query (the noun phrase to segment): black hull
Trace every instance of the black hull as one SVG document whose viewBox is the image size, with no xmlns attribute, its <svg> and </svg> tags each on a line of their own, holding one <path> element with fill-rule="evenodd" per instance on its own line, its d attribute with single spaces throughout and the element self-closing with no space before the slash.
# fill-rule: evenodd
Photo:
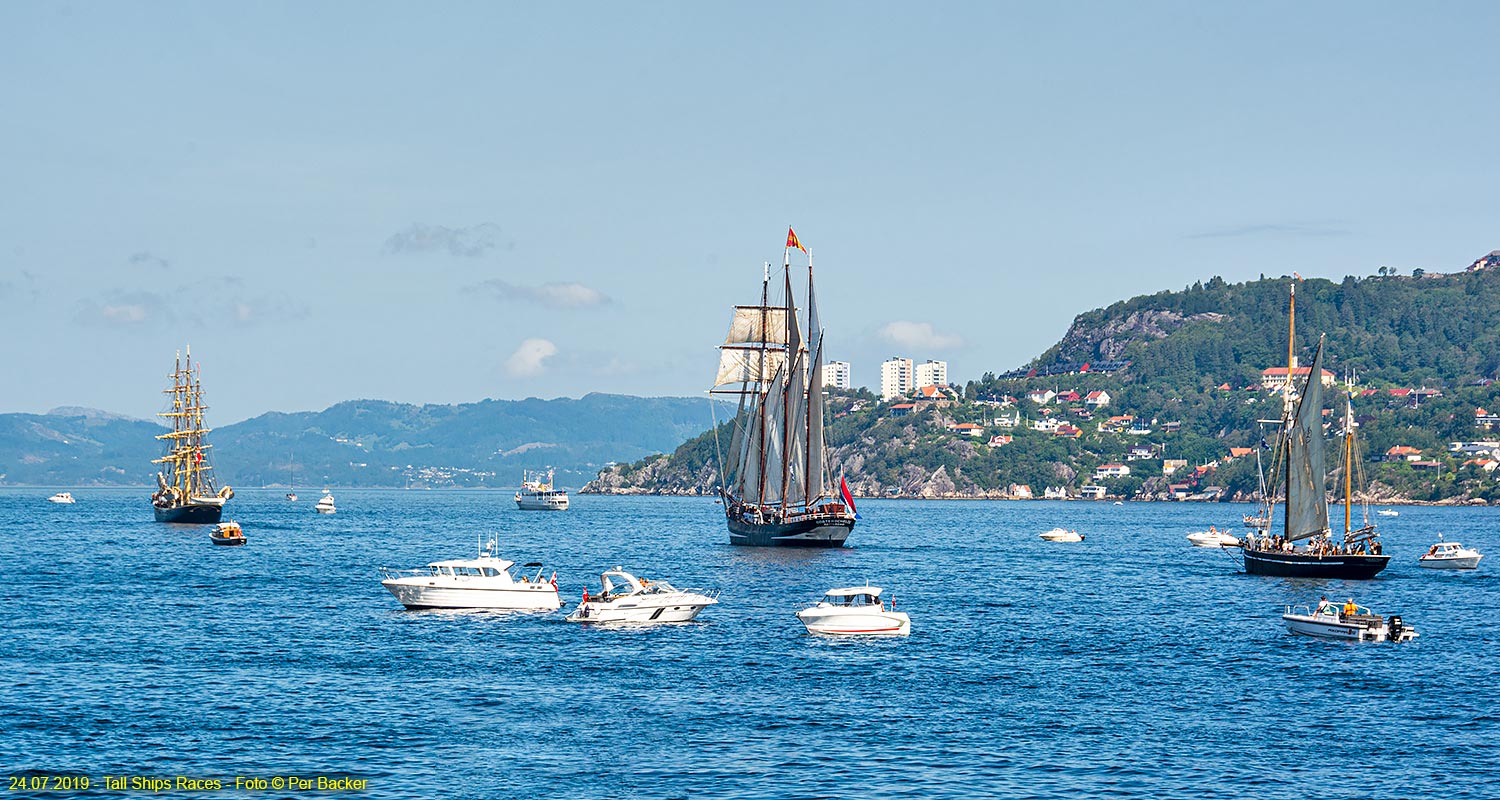
<svg viewBox="0 0 1500 800">
<path fill-rule="evenodd" d="M 156 522 L 171 523 L 202 524 L 216 524 L 221 521 L 223 509 L 221 505 L 185 505 L 165 508 L 153 505 Z"/>
<path fill-rule="evenodd" d="M 1249 574 L 1293 578 L 1362 580 L 1373 578 L 1389 564 L 1390 555 L 1319 555 L 1253 550 L 1244 550 L 1243 555 L 1245 571 Z"/>
<path fill-rule="evenodd" d="M 223 538 L 218 538 L 211 536 L 210 538 L 213 544 L 221 546 L 241 546 L 245 544 L 245 540 L 243 537 Z"/>
<path fill-rule="evenodd" d="M 754 523 L 726 516 L 731 544 L 743 546 L 818 547 L 831 548 L 843 546 L 856 521 L 851 517 L 822 516 L 809 519 L 780 523 Z"/>
</svg>

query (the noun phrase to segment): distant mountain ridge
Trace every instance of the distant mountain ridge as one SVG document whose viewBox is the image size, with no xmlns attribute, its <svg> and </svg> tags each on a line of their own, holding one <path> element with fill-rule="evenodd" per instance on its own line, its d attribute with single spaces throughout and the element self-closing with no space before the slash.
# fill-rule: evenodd
<svg viewBox="0 0 1500 800">
<path fill-rule="evenodd" d="M 309 486 L 512 487 L 519 484 L 521 470 L 555 467 L 559 485 L 579 485 L 608 462 L 630 460 L 671 448 L 711 427 L 711 414 L 705 400 L 692 398 L 645 398 L 595 393 L 576 399 L 487 400 L 459 405 L 413 405 L 374 400 L 346 401 L 319 412 L 273 412 L 213 430 L 209 437 L 215 469 L 222 483 L 243 487 L 288 485 Z M 46 414 L 0 414 L 0 485 L 152 485 L 161 445 L 154 437 L 166 429 L 157 423 L 92 409 L 62 406 Z"/>
</svg>

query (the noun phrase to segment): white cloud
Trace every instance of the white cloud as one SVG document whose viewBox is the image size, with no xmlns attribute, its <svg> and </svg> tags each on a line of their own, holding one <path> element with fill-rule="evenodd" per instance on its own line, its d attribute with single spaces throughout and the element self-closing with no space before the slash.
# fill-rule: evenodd
<svg viewBox="0 0 1500 800">
<path fill-rule="evenodd" d="M 931 323 L 904 321 L 895 321 L 886 324 L 877 330 L 877 335 L 886 342 L 910 350 L 943 350 L 962 347 L 965 341 L 958 335 L 941 334 L 935 331 Z"/>
<path fill-rule="evenodd" d="M 100 315 L 104 320 L 111 323 L 132 324 L 144 321 L 148 315 L 146 308 L 140 304 L 122 304 L 120 305 L 105 305 L 100 308 Z"/>
<path fill-rule="evenodd" d="M 451 228 L 440 225 L 427 225 L 420 223 L 414 223 L 408 228 L 389 237 L 384 244 L 384 250 L 387 254 L 418 253 L 445 251 L 454 257 L 478 258 L 496 247 L 495 236 L 499 231 L 498 226 L 488 223 L 462 228 Z"/>
<path fill-rule="evenodd" d="M 610 298 L 598 290 L 577 282 L 552 282 L 533 287 L 511 284 L 499 278 L 482 282 L 481 287 L 490 290 L 501 300 L 540 304 L 557 309 L 582 308 L 610 304 Z"/>
<path fill-rule="evenodd" d="M 545 360 L 557 354 L 558 350 L 555 344 L 546 339 L 532 338 L 523 341 L 517 349 L 505 362 L 505 371 L 513 377 L 531 377 L 541 374 L 545 369 Z"/>
</svg>

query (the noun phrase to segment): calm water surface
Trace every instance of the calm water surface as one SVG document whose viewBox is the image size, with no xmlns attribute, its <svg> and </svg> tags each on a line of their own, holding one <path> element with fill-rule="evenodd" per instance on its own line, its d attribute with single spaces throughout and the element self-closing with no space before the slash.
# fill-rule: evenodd
<svg viewBox="0 0 1500 800">
<path fill-rule="evenodd" d="M 1233 528 L 1245 508 L 1229 505 L 866 501 L 849 549 L 809 552 L 732 548 L 711 499 L 576 497 L 569 513 L 519 512 L 503 492 L 337 491 L 339 514 L 315 516 L 310 497 L 291 505 L 277 492 L 242 491 L 230 507 L 251 542 L 243 548 L 211 547 L 204 528 L 154 524 L 144 491 L 76 490 L 74 507 L 45 503 L 52 490 L 0 490 L 0 562 L 8 566 L 8 602 L 1 605 L 0 768 L 20 773 L 192 776 L 353 775 L 371 782 L 363 796 L 492 798 L 538 792 L 550 797 L 890 797 L 1495 798 L 1500 777 L 1500 591 L 1500 509 L 1407 508 L 1380 523 L 1394 564 L 1375 582 L 1312 582 L 1245 576 L 1227 552 L 1188 547 L 1183 535 L 1212 523 Z M 686 586 L 722 589 L 723 597 L 693 624 L 631 630 L 582 628 L 547 615 L 404 611 L 378 583 L 377 569 L 473 555 L 479 532 L 498 533 L 504 558 L 546 561 L 569 606 L 612 565 Z M 836 640 L 807 636 L 791 612 L 832 585 L 885 586 L 914 620 L 909 639 Z M 1422 633 L 1411 645 L 1337 643 L 1288 635 L 1279 620 L 1284 605 L 1313 603 L 1321 593 L 1401 614 Z M 1419 569 L 1415 559 L 1442 532 L 1489 555 L 1476 573 L 1448 574 Z M 1081 544 L 1045 544 L 1036 534 L 1059 524 L 1086 534 Z M 293 796 L 225 791 L 200 796 Z"/>
</svg>

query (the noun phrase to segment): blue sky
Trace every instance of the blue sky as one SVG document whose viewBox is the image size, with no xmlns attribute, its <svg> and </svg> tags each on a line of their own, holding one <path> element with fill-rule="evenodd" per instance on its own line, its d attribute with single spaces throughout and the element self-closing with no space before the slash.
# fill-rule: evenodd
<svg viewBox="0 0 1500 800">
<path fill-rule="evenodd" d="M 1492 4 L 896 3 L 625 4 L 621 3 L 9 3 L 0 6 L 0 412 L 79 404 L 145 417 L 157 411 L 174 352 L 189 343 L 200 361 L 217 425 L 272 411 L 314 410 L 353 397 L 440 403 L 600 392 L 694 396 L 709 384 L 731 305 L 755 299 L 762 261 L 778 261 L 788 223 L 815 252 L 829 357 L 852 361 L 855 383 L 875 384 L 883 357 L 946 358 L 954 381 L 1019 366 L 1061 337 L 1076 314 L 1127 297 L 1221 276 L 1373 274 L 1380 265 L 1453 272 L 1500 245 L 1495 134 L 1500 128 L 1500 91 L 1488 51 L 1500 14 Z"/>
</svg>

